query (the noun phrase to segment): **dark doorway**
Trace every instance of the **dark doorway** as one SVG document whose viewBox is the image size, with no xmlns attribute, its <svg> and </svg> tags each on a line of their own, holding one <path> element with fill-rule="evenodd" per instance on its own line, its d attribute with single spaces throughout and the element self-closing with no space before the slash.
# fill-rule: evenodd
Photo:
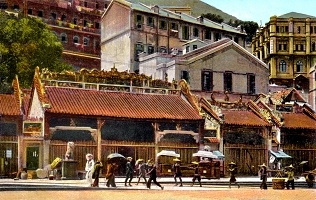
<svg viewBox="0 0 316 200">
<path fill-rule="evenodd" d="M 26 152 L 27 150 L 27 159 L 26 161 L 27 165 L 27 169 L 30 170 L 37 170 L 39 167 L 39 147 L 27 147 Z"/>
</svg>

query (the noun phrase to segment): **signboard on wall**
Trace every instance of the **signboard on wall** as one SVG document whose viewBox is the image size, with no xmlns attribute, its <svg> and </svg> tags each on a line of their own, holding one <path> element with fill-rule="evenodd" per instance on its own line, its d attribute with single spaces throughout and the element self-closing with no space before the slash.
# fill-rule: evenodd
<svg viewBox="0 0 316 200">
<path fill-rule="evenodd" d="M 23 125 L 23 134 L 27 136 L 30 136 L 37 137 L 41 136 L 42 130 L 42 122 L 24 122 Z"/>
</svg>

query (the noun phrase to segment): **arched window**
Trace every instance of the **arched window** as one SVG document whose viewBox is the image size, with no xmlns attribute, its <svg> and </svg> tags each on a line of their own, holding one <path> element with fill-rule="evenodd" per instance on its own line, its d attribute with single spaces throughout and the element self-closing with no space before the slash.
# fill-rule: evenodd
<svg viewBox="0 0 316 200">
<path fill-rule="evenodd" d="M 60 37 L 61 35 L 61 42 L 63 43 L 67 43 L 68 39 L 67 38 L 67 34 L 63 33 L 61 33 Z"/>
<path fill-rule="evenodd" d="M 74 36 L 73 38 L 73 42 L 74 44 L 78 44 L 79 42 L 79 37 L 78 36 Z"/>
<path fill-rule="evenodd" d="M 299 60 L 299 61 L 296 62 L 296 72 L 303 72 L 303 62 Z"/>
<path fill-rule="evenodd" d="M 89 44 L 89 38 L 85 37 L 84 36 L 83 42 L 84 46 L 88 46 Z"/>
<path fill-rule="evenodd" d="M 61 21 L 66 21 L 66 15 L 64 13 L 61 18 Z"/>
<path fill-rule="evenodd" d="M 283 60 L 281 60 L 279 64 L 279 71 L 282 72 L 286 72 L 287 70 L 287 65 L 285 61 Z"/>
</svg>

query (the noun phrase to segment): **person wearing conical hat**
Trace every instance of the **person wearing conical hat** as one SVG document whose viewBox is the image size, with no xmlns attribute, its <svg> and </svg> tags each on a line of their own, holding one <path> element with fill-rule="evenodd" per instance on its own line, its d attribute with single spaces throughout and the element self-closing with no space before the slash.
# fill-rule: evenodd
<svg viewBox="0 0 316 200">
<path fill-rule="evenodd" d="M 143 159 L 138 159 L 137 162 L 138 160 L 137 164 L 138 176 L 138 182 L 135 184 L 138 185 L 139 183 L 141 178 L 143 178 L 147 186 L 146 173 L 146 165 L 143 161 Z"/>
<path fill-rule="evenodd" d="M 180 163 L 181 161 L 177 158 L 172 160 L 175 162 L 173 166 L 174 173 L 174 177 L 175 185 L 176 186 L 178 185 L 177 180 L 178 177 L 180 181 L 180 185 L 179 185 L 180 187 L 184 186 L 182 184 L 182 178 L 181 178 L 182 176 Z"/>
<path fill-rule="evenodd" d="M 192 180 L 192 185 L 190 186 L 193 186 L 195 182 L 196 178 L 198 180 L 200 187 L 202 187 L 201 182 L 201 176 L 199 172 L 199 163 L 195 161 L 193 163 L 192 161 L 194 172 L 194 174 Z"/>
<path fill-rule="evenodd" d="M 237 171 L 237 167 L 236 163 L 232 162 L 231 162 L 227 165 L 229 165 L 229 169 L 228 170 L 230 174 L 229 187 L 230 188 L 231 188 L 231 184 L 234 183 L 239 186 L 237 187 L 240 188 L 240 186 L 237 182 L 236 179 L 235 175 L 236 177 Z"/>
<path fill-rule="evenodd" d="M 133 178 L 134 169 L 131 162 L 132 162 L 133 158 L 132 160 L 132 157 L 127 157 L 126 170 L 125 186 L 127 186 L 127 182 L 127 180 L 129 184 L 128 184 L 130 187 L 131 185 L 132 187 L 131 182 Z"/>
<path fill-rule="evenodd" d="M 289 189 L 291 188 L 289 187 L 291 183 L 291 187 L 294 191 L 295 188 L 294 183 L 294 168 L 292 164 L 290 166 L 286 167 L 287 171 L 284 173 L 287 174 L 287 179 L 288 179 L 286 183 L 286 188 Z"/>
<path fill-rule="evenodd" d="M 260 187 L 260 189 L 267 189 L 267 165 L 266 167 L 265 163 L 264 163 L 261 165 L 258 166 L 262 168 L 259 170 L 259 172 L 260 180 L 262 180 Z"/>
</svg>

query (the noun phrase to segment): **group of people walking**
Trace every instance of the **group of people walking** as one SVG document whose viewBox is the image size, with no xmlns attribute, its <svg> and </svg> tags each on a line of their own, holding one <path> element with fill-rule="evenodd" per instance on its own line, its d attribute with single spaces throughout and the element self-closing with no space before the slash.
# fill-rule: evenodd
<svg viewBox="0 0 316 200">
<path fill-rule="evenodd" d="M 131 182 L 134 177 L 134 173 L 138 172 L 137 177 L 137 186 L 140 182 L 142 178 L 148 189 L 152 188 L 151 187 L 151 183 L 154 183 L 163 190 L 164 188 L 157 180 L 157 168 L 152 158 L 146 162 L 142 159 L 138 159 L 134 167 L 132 163 L 132 157 L 127 157 L 126 167 L 125 172 L 125 186 L 132 186 Z M 86 173 L 86 179 L 91 187 L 99 187 L 99 178 L 100 172 L 104 165 L 99 161 L 94 162 L 93 155 L 91 154 L 87 154 L 86 157 L 87 160 L 85 169 Z M 117 163 L 109 161 L 107 164 L 106 172 L 105 176 L 106 180 L 106 187 L 116 187 L 115 178 L 115 173 L 118 167 Z M 173 168 L 173 175 L 175 186 L 183 186 L 182 178 L 181 165 L 181 161 L 177 158 L 172 160 L 174 161 Z M 228 165 L 228 171 L 230 176 L 229 183 L 229 189 L 233 183 L 240 189 L 240 184 L 236 181 L 237 168 L 237 164 L 231 161 Z M 259 165 L 260 169 L 258 173 L 261 181 L 260 189 L 267 189 L 267 181 L 268 173 L 267 166 L 263 164 Z M 290 189 L 290 184 L 292 189 L 294 189 L 294 167 L 291 165 L 286 168 L 285 174 L 287 175 L 286 189 Z M 190 168 L 194 169 L 194 172 L 191 186 L 194 186 L 196 179 L 200 187 L 202 187 L 201 180 L 201 176 L 198 162 L 193 162 Z M 148 175 L 148 180 L 146 178 Z"/>
</svg>

